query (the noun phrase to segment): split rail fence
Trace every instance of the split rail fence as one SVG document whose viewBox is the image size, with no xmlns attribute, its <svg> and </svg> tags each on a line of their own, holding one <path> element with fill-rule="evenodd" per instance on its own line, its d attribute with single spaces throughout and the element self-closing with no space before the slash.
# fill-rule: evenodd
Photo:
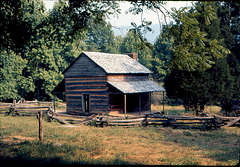
<svg viewBox="0 0 240 167">
<path fill-rule="evenodd" d="M 11 114 L 14 115 L 19 115 L 26 116 L 37 115 L 40 110 L 41 112 L 42 110 L 43 114 L 48 114 L 52 112 L 53 112 L 53 102 L 43 102 L 35 100 L 36 101 L 26 101 L 22 99 L 17 102 L 15 101 L 17 100 L 13 100 L 13 103 L 0 103 L 0 112 L 1 114 L 5 113 L 7 115 Z"/>
<path fill-rule="evenodd" d="M 136 116 L 132 116 L 127 119 L 124 117 L 109 116 L 95 115 L 86 116 L 72 115 L 54 112 L 53 108 L 53 102 L 26 101 L 25 102 L 21 101 L 10 103 L 0 103 L 0 109 L 8 110 L 7 115 L 11 114 L 14 115 L 37 115 L 39 111 L 41 111 L 48 116 L 48 120 L 51 121 L 54 119 L 58 121 L 63 124 L 69 125 L 71 124 L 75 125 L 90 124 L 103 127 L 110 126 L 147 126 L 160 125 L 165 127 L 168 126 L 176 128 L 180 127 L 185 128 L 183 127 L 190 128 L 196 128 L 200 127 L 208 129 L 216 129 L 222 126 L 226 125 L 228 126 L 239 125 L 240 117 L 224 117 L 214 114 L 215 115 L 205 112 L 204 113 L 204 117 L 194 117 L 175 115 L 162 115 L 161 112 Z"/>
<path fill-rule="evenodd" d="M 107 126 L 132 126 L 136 125 L 141 126 L 160 125 L 165 127 L 168 126 L 176 128 L 181 127 L 186 127 L 190 125 L 192 129 L 194 124 L 195 125 L 203 125 L 204 128 L 211 129 L 215 129 L 219 128 L 219 127 L 215 121 L 215 117 L 191 117 L 172 115 L 167 115 L 165 116 L 157 114 L 145 114 L 145 116 L 141 116 L 129 119 L 121 120 L 115 119 L 101 118 L 97 120 L 97 125 L 104 127 Z"/>
</svg>

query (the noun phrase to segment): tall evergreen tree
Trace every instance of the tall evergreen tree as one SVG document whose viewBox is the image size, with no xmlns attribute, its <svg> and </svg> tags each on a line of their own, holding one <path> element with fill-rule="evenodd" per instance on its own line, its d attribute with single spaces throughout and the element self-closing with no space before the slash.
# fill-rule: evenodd
<svg viewBox="0 0 240 167">
<path fill-rule="evenodd" d="M 115 53 L 117 52 L 114 33 L 112 29 L 110 28 L 112 28 L 111 24 L 103 20 L 97 24 L 93 22 L 92 21 L 88 29 L 86 39 L 85 37 L 84 41 L 86 44 L 87 50 L 92 51 L 97 51 L 111 53 Z"/>
<path fill-rule="evenodd" d="M 152 67 L 151 71 L 153 72 L 153 76 L 154 80 L 159 81 L 163 81 L 167 74 L 172 58 L 173 53 L 170 48 L 172 43 L 173 43 L 173 39 L 171 38 L 169 38 L 164 35 L 165 33 L 163 30 L 156 40 L 154 44 L 154 47 L 152 55 L 153 59 L 152 60 Z M 164 30 L 167 31 L 167 29 Z"/>
<path fill-rule="evenodd" d="M 138 55 L 138 61 L 145 66 L 149 68 L 153 67 L 152 66 L 151 62 L 152 58 L 151 54 L 152 50 L 151 52 L 152 47 L 151 44 L 147 45 L 144 44 L 146 43 L 142 43 L 142 39 L 143 40 L 134 30 L 130 30 L 123 39 L 121 44 L 120 45 L 120 53 L 137 53 Z"/>
</svg>

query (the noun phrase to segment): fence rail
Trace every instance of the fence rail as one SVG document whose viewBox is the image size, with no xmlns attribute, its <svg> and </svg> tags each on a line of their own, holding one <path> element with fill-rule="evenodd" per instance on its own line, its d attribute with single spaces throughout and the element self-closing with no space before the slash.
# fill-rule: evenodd
<svg viewBox="0 0 240 167">
<path fill-rule="evenodd" d="M 190 128 L 194 126 L 201 126 L 208 129 L 216 129 L 222 126 L 226 125 L 228 126 L 239 125 L 240 117 L 225 117 L 214 114 L 215 115 L 205 112 L 204 113 L 204 117 L 194 117 L 175 115 L 162 115 L 162 112 L 160 112 L 130 117 L 127 119 L 124 117 L 119 117 L 98 115 L 84 116 L 64 114 L 62 113 L 53 112 L 54 105 L 52 106 L 48 104 L 53 104 L 53 102 L 29 101 L 20 100 L 17 103 L 15 99 L 12 103 L 0 103 L 0 110 L 5 110 L 5 114 L 20 115 L 36 115 L 40 111 L 48 115 L 49 120 L 55 119 L 64 124 L 76 124 L 78 125 L 90 123 L 93 121 L 95 121 L 96 126 L 102 126 L 100 127 L 111 126 L 148 126 L 155 125 L 168 126 L 176 128 L 178 127 L 189 126 Z M 60 117 L 68 117 L 64 119 Z"/>
</svg>

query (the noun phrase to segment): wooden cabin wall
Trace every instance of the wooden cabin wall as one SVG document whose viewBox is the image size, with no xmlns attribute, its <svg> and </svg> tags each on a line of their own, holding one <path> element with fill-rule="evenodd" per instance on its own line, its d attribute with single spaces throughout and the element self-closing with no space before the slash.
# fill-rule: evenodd
<svg viewBox="0 0 240 167">
<path fill-rule="evenodd" d="M 65 75 L 66 100 L 67 108 L 67 113 L 72 114 L 76 114 L 81 113 L 83 112 L 82 105 L 82 95 L 85 94 L 89 94 L 90 96 L 90 113 L 109 111 L 109 100 L 108 95 L 106 73 L 98 66 L 91 60 L 86 56 L 83 54 L 69 69 L 64 75 Z"/>
</svg>

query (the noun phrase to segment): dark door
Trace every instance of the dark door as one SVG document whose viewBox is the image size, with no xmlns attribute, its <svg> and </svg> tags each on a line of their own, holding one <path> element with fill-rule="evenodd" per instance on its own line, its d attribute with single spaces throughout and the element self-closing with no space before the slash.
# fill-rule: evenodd
<svg viewBox="0 0 240 167">
<path fill-rule="evenodd" d="M 83 94 L 83 112 L 89 113 L 90 111 L 90 94 Z"/>
</svg>

